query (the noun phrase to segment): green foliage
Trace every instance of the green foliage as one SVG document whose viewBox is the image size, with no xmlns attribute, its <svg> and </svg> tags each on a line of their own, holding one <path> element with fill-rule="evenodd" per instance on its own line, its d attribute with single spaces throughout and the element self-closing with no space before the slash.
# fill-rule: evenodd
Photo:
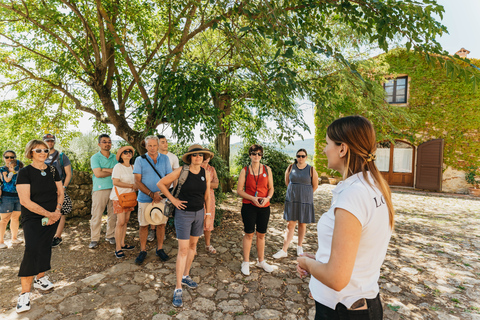
<svg viewBox="0 0 480 320">
<path fill-rule="evenodd" d="M 262 145 L 264 152 L 261 163 L 270 167 L 271 167 L 274 186 L 274 193 L 270 203 L 284 203 L 287 188 L 285 184 L 285 171 L 292 162 L 291 158 L 283 152 L 270 145 Z M 242 149 L 238 154 L 235 163 L 238 170 L 236 173 L 238 175 L 241 169 L 250 164 L 250 159 L 248 152 L 250 145 L 244 145 Z"/>
<path fill-rule="evenodd" d="M 70 144 L 65 148 L 62 144 L 58 149 L 63 151 L 69 158 L 72 164 L 72 167 L 74 170 L 87 172 L 92 173 L 90 162 L 91 156 L 99 151 L 98 142 L 98 136 L 92 132 L 90 132 L 85 134 L 81 133 L 77 133 L 77 137 L 73 138 Z"/>
<path fill-rule="evenodd" d="M 466 182 L 472 185 L 476 188 L 479 188 L 480 184 L 480 176 L 478 173 L 477 175 L 478 169 L 478 167 L 474 166 L 470 166 L 466 169 L 468 169 L 467 173 L 465 174 L 465 178 Z"/>
</svg>

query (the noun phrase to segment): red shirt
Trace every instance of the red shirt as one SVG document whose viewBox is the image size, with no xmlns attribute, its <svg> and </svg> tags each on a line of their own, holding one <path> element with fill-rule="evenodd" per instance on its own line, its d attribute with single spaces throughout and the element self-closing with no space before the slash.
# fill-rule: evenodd
<svg viewBox="0 0 480 320">
<path fill-rule="evenodd" d="M 264 171 L 258 176 L 256 175 L 257 171 L 254 176 L 248 166 L 243 169 L 247 170 L 248 168 L 248 172 L 245 183 L 245 192 L 249 195 L 254 196 L 257 191 L 257 196 L 262 198 L 268 196 L 268 172 L 266 166 L 262 165 Z M 241 201 L 246 204 L 253 204 L 253 202 L 245 198 Z"/>
</svg>

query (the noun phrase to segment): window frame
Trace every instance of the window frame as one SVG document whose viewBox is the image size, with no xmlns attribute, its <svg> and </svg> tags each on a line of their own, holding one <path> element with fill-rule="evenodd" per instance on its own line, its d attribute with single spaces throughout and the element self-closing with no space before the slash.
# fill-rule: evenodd
<svg viewBox="0 0 480 320">
<path fill-rule="evenodd" d="M 387 101 L 387 99 L 386 99 L 387 103 L 391 104 L 395 104 L 400 105 L 409 103 L 408 102 L 408 97 L 409 83 L 409 79 L 408 75 L 403 75 L 395 78 L 391 78 L 386 81 L 392 81 L 393 79 L 393 90 L 392 97 L 394 101 L 390 102 Z M 397 96 L 396 91 L 397 93 L 397 80 L 399 79 L 405 79 L 405 88 L 404 101 L 400 102 L 396 101 Z M 386 83 L 386 82 L 382 84 L 386 94 Z"/>
</svg>

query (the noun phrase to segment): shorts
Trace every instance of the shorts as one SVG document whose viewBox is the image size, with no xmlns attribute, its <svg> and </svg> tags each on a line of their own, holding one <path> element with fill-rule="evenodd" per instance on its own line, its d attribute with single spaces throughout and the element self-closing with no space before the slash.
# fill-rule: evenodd
<svg viewBox="0 0 480 320">
<path fill-rule="evenodd" d="M 361 310 L 349 310 L 346 306 L 341 303 L 337 303 L 335 310 L 332 309 L 316 301 L 315 300 L 316 309 L 315 320 L 338 320 L 342 319 L 355 320 L 379 320 L 383 319 L 383 309 L 381 299 L 379 293 L 376 298 L 370 299 L 366 299 L 367 305 L 367 309 Z"/>
<path fill-rule="evenodd" d="M 175 216 L 174 221 L 177 239 L 182 240 L 189 240 L 190 236 L 199 237 L 203 234 L 204 224 L 204 209 L 196 211 L 186 211 L 175 209 Z"/>
<path fill-rule="evenodd" d="M 21 211 L 21 207 L 20 202 L 18 197 L 4 196 L 1 197 L 0 209 L 0 213 L 10 213 L 14 211 Z"/>
<path fill-rule="evenodd" d="M 247 204 L 243 203 L 241 210 L 241 213 L 244 225 L 244 232 L 248 234 L 250 233 L 254 233 L 256 226 L 256 231 L 260 233 L 266 233 L 268 225 L 270 214 L 270 206 L 266 207 L 258 207 L 252 204 Z"/>
<path fill-rule="evenodd" d="M 117 214 L 129 212 L 133 211 L 136 208 L 132 207 L 123 207 L 121 206 L 119 201 L 117 200 L 112 200 L 113 206 L 114 214 Z"/>
<path fill-rule="evenodd" d="M 72 206 L 72 201 L 68 194 L 65 191 L 64 195 L 64 199 L 61 210 L 61 214 L 63 215 L 67 215 L 71 213 L 73 205 Z"/>
<path fill-rule="evenodd" d="M 145 218 L 145 214 L 144 213 L 146 208 L 150 203 L 151 202 L 144 203 L 138 202 L 138 216 L 139 226 L 141 227 L 146 226 L 150 225 L 149 224 Z"/>
</svg>

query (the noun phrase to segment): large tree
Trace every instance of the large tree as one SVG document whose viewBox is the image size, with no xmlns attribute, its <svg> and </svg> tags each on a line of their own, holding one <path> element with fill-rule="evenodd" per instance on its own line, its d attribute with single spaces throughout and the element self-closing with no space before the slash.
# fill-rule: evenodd
<svg viewBox="0 0 480 320">
<path fill-rule="evenodd" d="M 279 139 L 290 140 L 299 129 L 307 128 L 293 99 L 302 96 L 312 97 L 318 93 L 317 80 L 327 73 L 335 71 L 328 62 L 333 61 L 338 65 L 351 71 L 352 81 L 363 81 L 352 63 L 341 54 L 346 43 L 354 44 L 360 52 L 364 43 L 374 43 L 383 50 L 388 50 L 389 42 L 397 37 L 405 38 L 408 46 L 418 50 L 438 53 L 442 50 L 434 38 L 447 30 L 431 16 L 444 10 L 432 0 L 415 1 L 377 0 L 316 0 L 253 1 L 210 0 L 206 1 L 108 0 L 85 1 L 63 0 L 0 0 L 0 73 L 5 77 L 1 87 L 13 89 L 15 94 L 1 104 L 5 108 L 15 105 L 22 110 L 50 104 L 63 113 L 81 111 L 92 115 L 100 126 L 112 123 L 116 133 L 140 151 L 142 137 L 155 131 L 160 124 L 169 124 L 179 139 L 190 139 L 195 125 L 200 125 L 207 137 L 217 136 L 216 143 L 223 157 L 228 159 L 229 134 L 239 131 L 253 136 L 269 120 L 276 121 L 278 130 L 269 131 Z M 346 37 L 344 30 L 352 31 Z"/>
</svg>

